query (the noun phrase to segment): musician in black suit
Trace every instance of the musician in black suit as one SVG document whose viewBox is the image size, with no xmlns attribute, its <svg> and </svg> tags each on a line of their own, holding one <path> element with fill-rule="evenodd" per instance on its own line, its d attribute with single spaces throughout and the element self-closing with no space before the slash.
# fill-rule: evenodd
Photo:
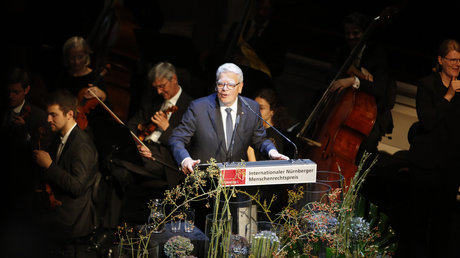
<svg viewBox="0 0 460 258">
<path fill-rule="evenodd" d="M 179 84 L 175 66 L 168 62 L 161 62 L 154 65 L 150 70 L 148 76 L 149 83 L 140 108 L 129 120 L 127 124 L 131 131 L 144 136 L 143 142 L 145 145 L 138 144 L 138 148 L 140 153 L 143 158 L 143 167 L 125 163 L 129 170 L 136 171 L 143 170 L 150 175 L 150 179 L 167 182 L 167 187 L 171 188 L 179 184 L 184 177 L 173 160 L 171 153 L 167 145 L 170 136 L 173 130 L 179 123 L 192 98 L 185 92 Z M 139 130 L 139 126 L 153 125 L 155 130 L 151 131 L 146 128 L 143 130 Z M 136 175 L 137 179 L 145 181 L 146 177 Z M 149 157 L 153 157 L 160 161 L 152 161 Z"/>
<path fill-rule="evenodd" d="M 46 210 L 42 217 L 42 223 L 45 227 L 45 237 L 49 236 L 51 240 L 59 242 L 87 237 L 98 224 L 98 220 L 93 195 L 94 188 L 100 175 L 98 168 L 98 154 L 95 146 L 89 135 L 78 127 L 76 121 L 76 115 L 78 102 L 76 97 L 66 90 L 54 92 L 47 96 L 46 103 L 49 123 L 52 131 L 58 133 L 50 147 L 50 152 L 42 150 L 34 150 L 34 155 L 36 162 L 44 171 L 44 176 L 52 191 L 56 200 L 54 208 Z"/>
<path fill-rule="evenodd" d="M 48 124 L 46 120 L 46 112 L 37 105 L 31 102 L 28 97 L 32 89 L 32 86 L 27 72 L 21 68 L 15 67 L 8 71 L 7 81 L 2 87 L 2 96 L 0 118 L 0 133 L 2 149 L 4 150 L 1 156 L 2 172 L 2 178 L 4 181 L 4 185 L 1 189 L 1 202 L 6 208 L 2 214 L 1 224 L 6 223 L 9 227 L 3 227 L 2 236 L 8 236 L 9 241 L 15 241 L 10 236 L 9 228 L 19 233 L 19 225 L 25 225 L 24 220 L 32 221 L 31 215 L 36 205 L 44 205 L 46 200 L 42 194 L 36 192 L 40 188 L 41 176 L 39 173 L 40 169 L 36 164 L 33 158 L 33 150 L 39 147 L 43 149 L 47 149 L 51 136 L 51 132 Z M 7 241 L 4 245 L 9 245 Z"/>
<path fill-rule="evenodd" d="M 358 164 L 364 151 L 372 153 L 376 153 L 378 144 L 384 135 L 392 132 L 393 126 L 393 122 L 391 110 L 393 108 L 396 91 L 396 82 L 392 77 L 389 70 L 389 59 L 385 47 L 381 44 L 374 37 L 370 40 L 366 40 L 357 51 L 355 56 L 350 65 L 358 70 L 361 75 L 359 76 L 352 72 L 347 73 L 333 82 L 331 86 L 331 91 L 340 91 L 350 87 L 353 87 L 375 97 L 377 108 L 377 117 L 371 132 L 362 142 L 356 158 L 356 163 Z M 346 43 L 336 50 L 337 59 L 333 62 L 331 73 L 336 73 L 349 56 L 351 52 L 363 39 L 364 34 L 370 23 L 369 18 L 362 13 L 354 12 L 346 16 L 343 20 L 343 29 Z"/>
</svg>

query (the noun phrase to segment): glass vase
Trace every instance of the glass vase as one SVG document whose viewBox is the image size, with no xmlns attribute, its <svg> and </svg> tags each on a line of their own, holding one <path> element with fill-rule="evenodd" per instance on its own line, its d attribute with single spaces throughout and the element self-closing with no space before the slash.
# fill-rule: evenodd
<svg viewBox="0 0 460 258">
<path fill-rule="evenodd" d="M 225 201 L 223 200 L 220 201 L 220 211 L 223 211 L 226 206 L 229 210 L 232 218 L 232 233 L 239 235 L 244 237 L 245 235 L 246 225 L 251 222 L 252 210 L 252 200 L 246 195 L 237 193 L 236 197 L 230 198 L 228 202 L 228 206 L 225 205 Z"/>
</svg>

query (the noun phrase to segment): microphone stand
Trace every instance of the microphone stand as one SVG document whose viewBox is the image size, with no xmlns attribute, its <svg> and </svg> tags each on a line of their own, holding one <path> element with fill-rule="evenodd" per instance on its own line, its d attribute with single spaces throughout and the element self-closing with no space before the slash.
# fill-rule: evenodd
<svg viewBox="0 0 460 258">
<path fill-rule="evenodd" d="M 276 128 L 269 123 L 264 119 L 256 112 L 251 108 L 249 104 L 245 101 L 243 97 L 240 97 L 240 98 L 245 105 L 258 117 L 266 123 L 271 127 L 280 135 L 287 141 L 293 145 L 295 150 L 294 156 L 293 159 L 296 159 L 298 154 L 298 150 L 296 145 L 288 138 L 283 134 Z"/>
<path fill-rule="evenodd" d="M 237 115 L 235 125 L 232 135 L 231 142 L 229 148 L 229 152 L 227 157 L 227 162 L 232 162 L 233 152 L 234 143 L 235 139 L 236 132 L 239 124 L 240 119 L 240 115 L 238 113 Z"/>
</svg>

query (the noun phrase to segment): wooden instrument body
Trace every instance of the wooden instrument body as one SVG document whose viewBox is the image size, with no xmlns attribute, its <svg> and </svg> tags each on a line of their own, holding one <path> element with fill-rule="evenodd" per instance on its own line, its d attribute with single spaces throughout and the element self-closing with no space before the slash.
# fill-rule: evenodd
<svg viewBox="0 0 460 258">
<path fill-rule="evenodd" d="M 305 123 L 302 129 L 296 137 L 306 141 L 308 145 L 303 146 L 299 155 L 302 158 L 307 158 L 313 160 L 317 165 L 317 170 L 325 170 L 339 172 L 345 177 L 347 187 L 357 171 L 357 156 L 360 146 L 365 138 L 369 135 L 373 128 L 377 117 L 377 106 L 375 97 L 365 92 L 356 90 L 352 87 L 348 87 L 342 92 L 330 98 L 333 91 L 331 87 L 334 83 L 331 83 L 323 96 Z M 332 82 L 341 77 L 346 73 L 356 76 L 362 80 L 368 80 L 372 82 L 374 80 L 368 78 L 358 69 L 352 64 L 355 59 L 361 50 L 370 33 L 382 19 L 386 20 L 399 9 L 391 6 L 386 8 L 380 15 L 376 17 L 366 29 L 358 42 L 354 47 L 346 60 L 339 70 Z"/>
<path fill-rule="evenodd" d="M 317 171 L 327 170 L 339 172 L 344 175 L 347 185 L 357 170 L 356 159 L 359 148 L 362 142 L 370 133 L 375 123 L 377 115 L 377 111 L 375 99 L 373 96 L 350 87 L 341 94 L 337 96 L 338 99 L 336 103 L 322 119 L 322 123 L 317 125 L 314 133 L 312 137 L 321 144 L 318 146 L 311 146 L 300 156 L 313 160 L 317 165 Z"/>
</svg>

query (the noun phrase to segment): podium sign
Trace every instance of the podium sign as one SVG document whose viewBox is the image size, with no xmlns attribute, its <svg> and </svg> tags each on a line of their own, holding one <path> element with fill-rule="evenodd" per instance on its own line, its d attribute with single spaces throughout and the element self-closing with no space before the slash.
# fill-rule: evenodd
<svg viewBox="0 0 460 258">
<path fill-rule="evenodd" d="M 263 185 L 286 184 L 292 184 L 316 182 L 316 178 L 317 164 L 308 159 L 299 159 L 297 160 L 273 160 L 261 161 L 238 163 L 234 162 L 230 163 L 221 163 L 217 164 L 222 172 L 224 179 L 224 184 L 228 186 L 246 186 Z"/>
</svg>

